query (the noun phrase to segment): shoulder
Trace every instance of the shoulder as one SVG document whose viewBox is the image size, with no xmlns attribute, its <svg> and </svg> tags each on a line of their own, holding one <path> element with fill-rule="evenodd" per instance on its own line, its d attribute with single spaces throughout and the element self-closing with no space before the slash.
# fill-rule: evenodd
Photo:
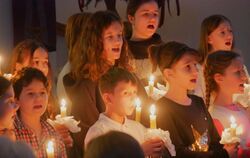
<svg viewBox="0 0 250 158">
<path fill-rule="evenodd" d="M 146 128 L 140 123 L 136 121 L 129 119 L 127 119 L 127 123 L 130 124 L 128 125 L 138 130 L 145 130 Z"/>
<path fill-rule="evenodd" d="M 192 103 L 201 105 L 201 106 L 205 107 L 205 105 L 204 100 L 200 97 L 196 95 L 188 95 L 189 97 L 192 101 Z"/>
</svg>

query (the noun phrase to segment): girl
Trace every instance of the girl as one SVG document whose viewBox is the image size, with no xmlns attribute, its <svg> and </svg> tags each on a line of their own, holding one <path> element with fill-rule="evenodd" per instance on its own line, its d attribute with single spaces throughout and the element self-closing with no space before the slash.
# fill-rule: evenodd
<svg viewBox="0 0 250 158">
<path fill-rule="evenodd" d="M 198 83 L 195 89 L 195 94 L 204 98 L 205 98 L 205 85 L 202 67 L 208 55 L 218 50 L 230 50 L 234 49 L 234 37 L 232 29 L 231 22 L 228 18 L 222 15 L 213 15 L 204 19 L 201 25 L 200 42 L 199 47 L 199 51 L 201 55 L 200 65 L 198 65 L 199 71 L 200 69 L 199 74 Z M 248 69 L 244 68 L 247 74 L 248 74 L 247 70 Z"/>
<path fill-rule="evenodd" d="M 127 8 L 127 17 L 132 26 L 132 34 L 128 39 L 128 44 L 129 48 L 133 55 L 135 59 L 136 69 L 136 75 L 141 79 L 145 79 L 147 80 L 149 76 L 152 72 L 152 65 L 149 59 L 148 50 L 151 45 L 161 44 L 162 42 L 161 37 L 156 32 L 158 27 L 159 21 L 159 1 L 157 0 L 129 0 Z M 160 75 L 160 74 L 159 70 L 156 74 L 156 75 Z"/>
<path fill-rule="evenodd" d="M 158 128 L 165 130 L 169 130 L 171 139 L 175 145 L 177 157 L 193 158 L 196 157 L 216 157 L 225 158 L 229 155 L 234 152 L 234 145 L 223 149 L 223 146 L 219 144 L 220 138 L 213 124 L 212 119 L 208 112 L 202 99 L 193 95 L 188 95 L 187 90 L 193 90 L 196 84 L 198 72 L 196 66 L 198 59 L 198 52 L 182 43 L 174 42 L 169 42 L 169 43 L 162 45 L 158 48 L 157 55 L 153 56 L 155 61 L 159 67 L 165 80 L 169 85 L 169 89 L 166 95 L 156 102 L 158 114 L 157 115 L 157 122 Z"/>
<path fill-rule="evenodd" d="M 13 122 L 14 117 L 18 108 L 18 107 L 14 102 L 14 93 L 13 88 L 10 81 L 9 81 L 5 78 L 1 76 L 0 77 L 0 136 L 6 136 L 12 140 L 15 140 L 15 138 Z"/>
<path fill-rule="evenodd" d="M 31 146 L 35 153 L 37 158 L 41 158 L 46 157 L 46 147 L 47 141 L 52 140 L 54 143 L 54 156 L 59 158 L 66 157 L 65 147 L 61 139 L 57 134 L 51 125 L 48 124 L 42 117 L 47 107 L 48 101 L 48 86 L 49 84 L 47 79 L 43 73 L 39 69 L 31 68 L 27 67 L 18 72 L 13 81 L 14 92 L 15 92 L 16 103 L 20 106 L 17 117 L 15 119 L 15 132 L 17 140 L 21 140 L 26 142 L 27 144 Z"/>
<path fill-rule="evenodd" d="M 100 113 L 104 111 L 104 105 L 100 95 L 97 83 L 99 78 L 111 67 L 116 66 L 124 68 L 132 72 L 133 68 L 131 61 L 131 57 L 127 50 L 126 44 L 123 38 L 123 26 L 120 18 L 115 14 L 111 12 L 107 11 L 98 11 L 91 16 L 85 29 L 80 36 L 82 37 L 77 42 L 78 50 L 76 54 L 75 60 L 71 62 L 71 72 L 64 77 L 64 85 L 66 89 L 67 94 L 73 104 L 71 113 L 76 119 L 80 121 L 81 132 L 73 135 L 74 141 L 77 145 L 79 151 L 82 153 L 84 146 L 84 139 L 89 127 L 94 124 L 97 120 Z"/>
<path fill-rule="evenodd" d="M 250 135 L 247 129 L 250 129 L 250 121 L 248 116 L 245 110 L 240 107 L 236 104 L 233 103 L 232 97 L 234 93 L 243 93 L 244 89 L 244 84 L 247 80 L 246 75 L 243 68 L 243 63 L 240 55 L 234 52 L 230 51 L 217 51 L 212 54 L 208 55 L 205 67 L 204 73 L 206 84 L 206 104 L 209 108 L 210 113 L 214 120 L 218 131 L 221 135 L 223 128 L 230 128 L 230 116 L 234 116 L 239 124 L 241 124 L 243 128 L 243 132 L 244 132 L 241 136 L 241 141 L 239 153 L 239 157 L 250 157 L 250 150 L 245 148 L 249 147 L 250 139 Z M 210 105 L 210 96 L 212 92 L 216 92 L 215 100 Z"/>
<path fill-rule="evenodd" d="M 78 49 L 74 49 L 74 46 L 75 48 L 77 42 L 76 41 L 80 39 L 79 33 L 80 35 L 82 31 L 83 31 L 86 25 L 88 20 L 92 14 L 90 13 L 85 12 L 83 13 L 78 13 L 73 15 L 69 17 L 67 21 L 65 34 L 65 38 L 67 45 L 68 49 L 68 53 L 69 57 L 68 56 L 68 61 L 64 66 L 62 70 L 59 74 L 58 76 L 57 87 L 57 96 L 60 100 L 62 98 L 66 99 L 67 103 L 67 113 L 70 113 L 71 109 L 70 101 L 67 96 L 63 83 L 63 78 L 66 74 L 70 72 L 71 64 L 70 65 L 76 56 Z"/>
</svg>

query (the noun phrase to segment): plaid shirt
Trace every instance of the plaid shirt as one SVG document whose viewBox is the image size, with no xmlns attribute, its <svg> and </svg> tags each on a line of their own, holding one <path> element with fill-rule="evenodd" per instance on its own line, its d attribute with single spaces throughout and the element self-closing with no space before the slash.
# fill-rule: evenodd
<svg viewBox="0 0 250 158">
<path fill-rule="evenodd" d="M 16 139 L 19 140 L 26 142 L 27 144 L 31 146 L 37 158 L 46 158 L 47 156 L 46 149 L 47 141 L 49 140 L 53 140 L 54 144 L 54 158 L 67 158 L 66 152 L 64 144 L 51 125 L 49 125 L 46 121 L 42 120 L 41 121 L 42 131 L 41 138 L 38 138 L 29 128 L 25 127 L 25 126 L 22 122 L 17 115 L 14 122 Z"/>
</svg>

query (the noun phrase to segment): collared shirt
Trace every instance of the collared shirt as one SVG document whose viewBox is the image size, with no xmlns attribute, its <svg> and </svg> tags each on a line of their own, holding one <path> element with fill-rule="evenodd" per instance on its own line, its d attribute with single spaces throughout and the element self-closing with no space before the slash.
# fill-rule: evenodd
<svg viewBox="0 0 250 158">
<path fill-rule="evenodd" d="M 137 122 L 126 118 L 123 124 L 117 122 L 104 115 L 102 112 L 99 116 L 99 118 L 96 123 L 92 126 L 89 129 L 85 139 L 85 148 L 87 145 L 92 139 L 104 134 L 110 131 L 118 131 L 123 132 L 130 135 L 137 140 L 140 144 L 144 142 L 145 141 L 145 137 L 146 129 L 144 126 Z"/>
<path fill-rule="evenodd" d="M 42 133 L 40 138 L 37 137 L 33 131 L 25 126 L 21 120 L 17 116 L 14 121 L 15 131 L 16 139 L 22 141 L 26 142 L 29 146 L 30 145 L 34 152 L 37 158 L 46 158 L 47 156 L 46 150 L 48 141 L 51 140 L 54 142 L 54 158 L 67 158 L 66 152 L 64 144 L 56 132 L 51 125 L 49 125 L 46 121 L 42 120 L 41 121 Z"/>
</svg>

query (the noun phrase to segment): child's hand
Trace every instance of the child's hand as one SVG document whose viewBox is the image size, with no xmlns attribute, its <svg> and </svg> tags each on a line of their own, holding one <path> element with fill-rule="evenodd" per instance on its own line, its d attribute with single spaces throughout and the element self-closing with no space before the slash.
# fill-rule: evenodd
<svg viewBox="0 0 250 158">
<path fill-rule="evenodd" d="M 141 146 L 143 150 L 145 155 L 147 156 L 156 157 L 160 157 L 162 155 L 162 151 L 164 147 L 164 144 L 162 140 L 158 138 L 156 138 L 148 140 L 141 145 Z"/>
<path fill-rule="evenodd" d="M 72 147 L 73 145 L 73 140 L 67 127 L 63 126 L 65 125 L 55 124 L 57 125 L 54 125 L 55 130 L 56 130 L 57 133 L 58 131 L 58 135 L 59 133 L 66 147 Z"/>
<path fill-rule="evenodd" d="M 227 150 L 228 154 L 229 154 L 230 158 L 237 158 L 238 151 L 238 147 L 239 143 L 234 143 L 236 144 L 226 144 L 224 145 L 224 149 Z"/>
</svg>

